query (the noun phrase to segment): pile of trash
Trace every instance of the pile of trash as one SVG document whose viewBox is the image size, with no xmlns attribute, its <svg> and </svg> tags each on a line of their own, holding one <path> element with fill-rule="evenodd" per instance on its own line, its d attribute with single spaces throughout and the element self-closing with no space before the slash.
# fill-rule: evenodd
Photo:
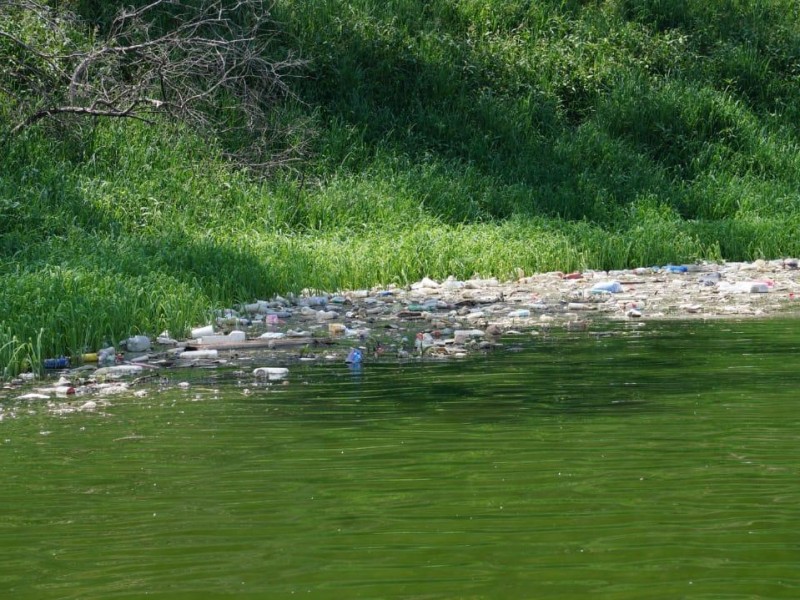
<svg viewBox="0 0 800 600">
<path fill-rule="evenodd" d="M 472 353 L 502 347 L 502 339 L 517 335 L 538 335 L 557 328 L 578 332 L 588 331 L 597 320 L 635 320 L 640 322 L 662 319 L 764 317 L 798 309 L 795 299 L 800 293 L 797 258 L 749 263 L 706 263 L 640 268 L 616 271 L 552 272 L 526 276 L 520 269 L 513 281 L 500 282 L 496 278 L 448 279 L 441 281 L 425 278 L 405 288 L 393 285 L 333 293 L 311 292 L 280 296 L 218 311 L 213 322 L 193 328 L 189 339 L 173 339 L 167 331 L 153 338 L 139 334 L 122 341 L 118 347 L 108 347 L 77 358 L 59 357 L 46 360 L 44 367 L 60 379 L 57 384 L 29 392 L 42 399 L 74 394 L 106 395 L 130 389 L 139 383 L 157 378 L 167 369 L 232 367 L 243 375 L 267 382 L 285 383 L 293 361 L 340 361 L 353 369 L 378 359 L 460 359 Z M 82 410 L 94 410 L 98 405 L 84 402 Z"/>
</svg>

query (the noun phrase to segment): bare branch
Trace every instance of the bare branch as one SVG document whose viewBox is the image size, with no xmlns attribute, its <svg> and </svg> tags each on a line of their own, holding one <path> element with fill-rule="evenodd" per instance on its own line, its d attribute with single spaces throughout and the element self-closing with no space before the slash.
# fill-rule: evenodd
<svg viewBox="0 0 800 600">
<path fill-rule="evenodd" d="M 228 153 L 233 161 L 259 169 L 290 161 L 302 151 L 303 143 L 287 141 L 282 147 L 279 139 L 302 139 L 295 130 L 276 126 L 275 112 L 284 103 L 295 99 L 285 79 L 303 68 L 305 62 L 287 54 L 277 59 L 269 57 L 273 33 L 269 21 L 269 5 L 262 0 L 240 0 L 234 4 L 217 0 L 155 0 L 139 8 L 120 11 L 105 34 L 88 47 L 77 47 L 63 31 L 82 26 L 78 18 L 68 13 L 55 14 L 54 9 L 33 0 L 8 0 L 0 3 L 0 15 L 12 18 L 24 10 L 41 21 L 43 32 L 61 28 L 63 43 L 56 49 L 41 47 L 4 26 L 8 19 L 0 19 L 0 37 L 10 40 L 27 59 L 12 69 L 17 80 L 5 86 L 13 90 L 37 90 L 39 97 L 19 105 L 31 107 L 10 130 L 16 134 L 44 120 L 70 115 L 112 118 L 131 118 L 152 122 L 159 114 L 188 124 L 209 138 L 235 140 L 237 149 Z M 160 28 L 164 22 L 173 22 L 172 27 Z M 46 69 L 30 65 L 46 65 Z"/>
<path fill-rule="evenodd" d="M 107 106 L 104 102 L 99 101 L 96 105 L 88 107 L 78 106 L 68 106 L 54 107 L 38 111 L 30 115 L 22 122 L 17 125 L 10 131 L 13 136 L 23 129 L 30 126 L 43 119 L 59 115 L 69 114 L 98 117 L 125 118 L 132 118 L 144 121 L 150 124 L 154 124 L 154 121 L 143 118 L 141 111 L 137 110 L 139 102 L 135 103 L 123 109 L 114 107 L 109 105 L 107 109 L 103 109 L 97 108 L 98 105 Z M 152 101 L 155 105 L 160 101 Z"/>
</svg>

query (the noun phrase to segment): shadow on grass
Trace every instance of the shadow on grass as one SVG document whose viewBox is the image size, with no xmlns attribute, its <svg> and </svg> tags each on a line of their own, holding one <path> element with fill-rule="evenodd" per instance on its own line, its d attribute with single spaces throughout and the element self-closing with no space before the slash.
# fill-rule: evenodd
<svg viewBox="0 0 800 600">
<path fill-rule="evenodd" d="M 769 123 L 756 112 L 746 112 L 746 89 L 717 90 L 712 69 L 727 69 L 724 52 L 689 71 L 670 74 L 668 86 L 650 77 L 647 70 L 628 66 L 605 73 L 605 79 L 591 87 L 583 80 L 560 82 L 531 78 L 491 54 L 488 44 L 459 38 L 427 29 L 417 33 L 403 32 L 403 15 L 394 20 L 374 16 L 350 16 L 350 21 L 332 11 L 316 23 L 319 45 L 306 49 L 314 60 L 312 78 L 300 84 L 308 103 L 321 106 L 332 123 L 341 123 L 359 133 L 360 148 L 344 144 L 331 159 L 358 171 L 379 150 L 389 149 L 397 156 L 407 156 L 412 164 L 441 163 L 454 180 L 477 171 L 484 180 L 471 193 L 480 198 L 480 207 L 454 210 L 452 204 L 426 203 L 427 210 L 449 222 L 507 218 L 513 215 L 559 217 L 570 220 L 588 219 L 602 226 L 616 226 L 625 216 L 624 211 L 640 198 L 653 196 L 688 220 L 699 217 L 701 211 L 686 194 L 686 185 L 701 172 L 721 166 L 709 163 L 709 157 L 745 157 L 730 168 L 750 169 L 756 130 Z M 691 2 L 681 9 L 648 16 L 630 6 L 621 12 L 628 20 L 698 26 L 705 11 Z M 747 46 L 739 28 L 731 35 L 697 30 L 711 39 L 723 37 L 733 49 Z M 302 33 L 308 23 L 288 21 L 288 29 Z M 427 181 L 422 177 L 417 192 L 425 198 Z M 729 57 L 733 65 L 744 59 L 735 52 Z M 763 62 L 761 55 L 752 58 L 754 70 Z M 754 129 L 745 125 L 745 115 L 755 120 Z"/>
</svg>

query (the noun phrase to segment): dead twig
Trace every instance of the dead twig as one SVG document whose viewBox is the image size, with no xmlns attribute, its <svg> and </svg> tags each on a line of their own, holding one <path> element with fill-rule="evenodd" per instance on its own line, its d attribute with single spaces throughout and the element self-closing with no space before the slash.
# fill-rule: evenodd
<svg viewBox="0 0 800 600">
<path fill-rule="evenodd" d="M 42 121 L 69 116 L 132 119 L 154 124 L 160 118 L 187 124 L 210 139 L 223 142 L 223 154 L 236 163 L 263 173 L 290 162 L 305 153 L 305 135 L 297 136 L 296 125 L 283 125 L 276 116 L 281 106 L 297 100 L 285 80 L 300 71 L 306 62 L 288 53 L 276 59 L 272 50 L 274 32 L 269 15 L 271 6 L 264 0 L 241 0 L 235 3 L 224 0 L 157 0 L 137 9 L 122 9 L 103 35 L 95 35 L 92 42 L 82 47 L 68 33 L 83 26 L 78 16 L 32 0 L 9 0 L 0 4 L 0 38 L 10 43 L 5 69 L 0 67 L 0 87 L 10 91 L 18 108 L 19 120 L 9 128 L 14 136 Z M 13 26 L 23 18 L 36 22 L 43 39 L 30 39 Z"/>
</svg>

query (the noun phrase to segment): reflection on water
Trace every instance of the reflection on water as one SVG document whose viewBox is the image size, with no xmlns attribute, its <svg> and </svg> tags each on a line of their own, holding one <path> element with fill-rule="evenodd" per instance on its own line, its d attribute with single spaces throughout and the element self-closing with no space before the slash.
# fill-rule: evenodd
<svg viewBox="0 0 800 600">
<path fill-rule="evenodd" d="M 800 597 L 800 455 L 800 417 L 797 408 L 799 327 L 797 321 L 749 323 L 662 324 L 600 336 L 576 334 L 510 341 L 522 350 L 497 352 L 458 362 L 366 363 L 357 373 L 340 364 L 293 367 L 289 386 L 243 386 L 227 376 L 196 375 L 191 388 L 116 399 L 106 413 L 56 417 L 36 410 L 0 424 L 0 597 L 37 599 L 250 597 L 395 598 L 793 598 Z"/>
</svg>

